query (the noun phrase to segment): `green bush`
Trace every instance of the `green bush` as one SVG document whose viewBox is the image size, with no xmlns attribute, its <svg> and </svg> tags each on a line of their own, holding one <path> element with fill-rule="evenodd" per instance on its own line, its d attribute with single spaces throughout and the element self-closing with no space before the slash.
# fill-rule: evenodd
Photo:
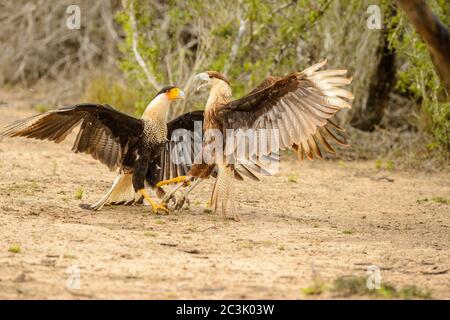
<svg viewBox="0 0 450 320">
<path fill-rule="evenodd" d="M 398 10 L 396 15 L 389 22 L 387 26 L 389 29 L 389 40 L 391 49 L 395 50 L 400 62 L 396 87 L 397 91 L 413 98 L 421 105 L 423 114 L 422 121 L 423 130 L 427 132 L 432 136 L 427 146 L 430 151 L 441 151 L 448 158 L 450 150 L 450 105 L 449 98 L 442 84 L 434 66 L 425 43 L 424 43 L 411 25 L 409 21 L 402 11 Z M 443 0 L 432 0 L 427 2 L 433 11 L 445 25 L 450 26 L 450 2 Z"/>
<path fill-rule="evenodd" d="M 120 44 L 122 55 L 119 66 L 136 93 L 130 103 L 137 113 L 141 113 L 161 85 L 174 84 L 184 88 L 189 98 L 171 109 L 170 117 L 185 111 L 204 108 L 204 97 L 193 94 L 194 85 L 191 80 L 196 73 L 206 70 L 223 71 L 231 80 L 234 96 L 238 97 L 253 89 L 267 74 L 282 75 L 294 70 L 299 70 L 326 57 L 330 58 L 330 66 L 348 68 L 355 80 L 351 87 L 356 96 L 353 110 L 339 119 L 348 123 L 348 117 L 359 115 L 370 83 L 372 66 L 366 65 L 366 61 L 376 61 L 379 31 L 366 29 L 367 7 L 371 4 L 380 4 L 385 14 L 395 2 L 386 0 L 371 1 L 363 0 L 349 0 L 336 2 L 329 0 L 314 1 L 310 0 L 287 1 L 269 0 L 240 0 L 231 8 L 229 2 L 220 0 L 201 1 L 191 0 L 178 1 L 172 0 L 156 5 L 154 1 L 146 0 L 125 1 L 125 7 L 115 16 L 126 37 Z M 391 49 L 395 50 L 397 58 L 397 82 L 393 91 L 412 99 L 421 108 L 416 125 L 423 140 L 419 145 L 423 149 L 416 153 L 428 158 L 442 156 L 448 160 L 450 153 L 450 105 L 427 49 L 402 11 L 398 9 L 385 25 L 389 32 L 388 38 Z M 430 0 L 429 4 L 444 24 L 450 25 L 450 3 L 445 0 Z M 146 65 L 147 73 L 138 62 L 134 48 L 138 51 Z M 156 85 L 149 79 L 148 74 L 152 76 Z M 241 34 L 240 27 L 245 27 Z"/>
<path fill-rule="evenodd" d="M 237 5 L 230 9 L 230 3 L 222 0 L 200 1 L 192 0 L 178 1 L 170 0 L 164 5 L 155 6 L 154 1 L 136 0 L 127 4 L 116 16 L 116 21 L 123 27 L 126 37 L 119 47 L 123 55 L 120 64 L 120 68 L 129 80 L 133 82 L 141 93 L 135 107 L 141 112 L 158 89 L 150 82 L 142 67 L 137 61 L 133 45 L 137 38 L 136 48 L 146 63 L 148 71 L 160 85 L 174 84 L 185 88 L 187 95 L 194 89 L 190 81 L 194 74 L 207 70 L 214 70 L 225 72 L 229 78 L 237 81 L 232 81 L 234 96 L 240 96 L 252 89 L 270 73 L 281 74 L 302 68 L 298 62 L 298 45 L 308 34 L 307 30 L 313 26 L 331 2 L 327 0 L 304 0 L 281 3 L 275 0 L 243 0 Z M 202 108 L 205 101 L 191 97 L 177 111 Z M 239 27 L 245 23 L 245 30 L 239 38 Z M 136 21 L 135 28 L 133 22 L 133 12 Z M 233 54 L 233 45 L 238 49 Z M 283 15 L 283 19 L 276 18 Z"/>
</svg>

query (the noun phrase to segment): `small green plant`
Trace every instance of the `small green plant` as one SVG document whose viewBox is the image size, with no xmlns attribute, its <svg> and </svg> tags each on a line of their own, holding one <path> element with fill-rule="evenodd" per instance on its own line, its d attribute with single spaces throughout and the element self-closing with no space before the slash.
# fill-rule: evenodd
<svg viewBox="0 0 450 320">
<path fill-rule="evenodd" d="M 350 235 L 354 233 L 354 231 L 352 230 L 345 230 L 341 233 Z"/>
<path fill-rule="evenodd" d="M 297 176 L 292 174 L 293 175 L 289 175 L 287 180 L 288 182 L 297 183 Z"/>
<path fill-rule="evenodd" d="M 342 160 L 338 160 L 337 163 L 339 167 L 343 169 L 348 167 L 348 165 L 346 161 Z"/>
<path fill-rule="evenodd" d="M 373 296 L 377 296 L 385 298 L 392 298 L 395 293 L 395 289 L 391 286 L 383 283 L 379 289 L 370 290 L 367 286 L 367 280 L 365 277 L 351 276 L 343 276 L 336 279 L 333 283 L 331 287 L 331 291 L 336 295 L 345 297 L 358 295 L 361 296 L 368 295 Z"/>
<path fill-rule="evenodd" d="M 381 284 L 380 289 L 369 289 L 367 286 L 367 278 L 360 276 L 343 276 L 336 279 L 333 283 L 330 289 L 335 295 L 343 297 L 356 296 L 369 296 L 377 298 L 390 299 L 431 299 L 431 293 L 427 290 L 420 289 L 416 286 L 407 286 L 398 290 L 392 285 L 385 283 Z"/>
<path fill-rule="evenodd" d="M 83 198 L 84 192 L 83 188 L 81 187 L 79 187 L 79 188 L 75 190 L 74 195 L 75 199 L 80 200 Z"/>
<path fill-rule="evenodd" d="M 430 291 L 421 289 L 414 285 L 410 285 L 412 286 L 407 286 L 401 289 L 398 293 L 399 298 L 407 300 L 414 299 L 432 299 Z"/>
<path fill-rule="evenodd" d="M 156 224 L 162 225 L 167 223 L 166 222 L 160 219 L 156 219 L 155 221 L 155 225 Z"/>
<path fill-rule="evenodd" d="M 438 203 L 450 205 L 450 198 L 442 197 L 440 196 L 436 196 L 438 197 L 433 197 L 431 200 L 436 203 Z"/>
<path fill-rule="evenodd" d="M 385 169 L 386 167 L 386 169 L 391 171 L 394 170 L 395 166 L 395 165 L 394 161 L 390 160 L 389 159 L 386 163 Z"/>
<path fill-rule="evenodd" d="M 376 169 L 382 169 L 383 163 L 384 162 L 380 159 L 378 159 L 375 161 L 375 165 Z"/>
<path fill-rule="evenodd" d="M 392 160 L 387 160 L 385 163 L 382 159 L 379 159 L 375 160 L 375 168 L 379 170 L 381 170 L 383 169 L 391 171 L 394 170 L 395 166 L 395 162 Z"/>
<path fill-rule="evenodd" d="M 310 286 L 301 289 L 301 290 L 304 295 L 312 296 L 313 295 L 319 295 L 323 293 L 327 290 L 327 286 L 320 280 L 319 279 L 315 279 Z"/>
<path fill-rule="evenodd" d="M 41 188 L 36 181 L 31 180 L 31 181 L 22 182 L 16 183 L 18 182 L 15 182 L 10 185 L 8 185 L 1 189 L 9 193 L 18 193 L 27 195 L 32 196 L 41 191 L 43 190 Z"/>
<path fill-rule="evenodd" d="M 8 252 L 15 253 L 21 253 L 21 247 L 18 245 L 12 245 L 8 248 Z"/>
<path fill-rule="evenodd" d="M 149 237 L 154 237 L 158 236 L 154 233 L 149 231 L 145 232 L 144 231 L 144 236 Z"/>
<path fill-rule="evenodd" d="M 379 289 L 370 290 L 369 296 L 370 295 L 379 296 L 385 299 L 390 299 L 398 297 L 395 295 L 397 294 L 395 288 L 389 285 L 382 284 Z"/>
<path fill-rule="evenodd" d="M 44 113 L 48 111 L 50 109 L 49 106 L 42 104 L 38 104 L 36 105 L 35 106 L 35 110 L 39 113 Z"/>
</svg>

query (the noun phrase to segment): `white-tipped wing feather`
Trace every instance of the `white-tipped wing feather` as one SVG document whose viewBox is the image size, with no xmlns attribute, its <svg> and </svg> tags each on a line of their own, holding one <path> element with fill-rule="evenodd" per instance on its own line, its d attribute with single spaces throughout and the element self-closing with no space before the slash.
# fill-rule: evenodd
<svg viewBox="0 0 450 320">
<path fill-rule="evenodd" d="M 341 87 L 350 83 L 352 79 L 343 77 L 348 72 L 342 69 L 318 71 L 326 64 L 325 60 L 300 72 L 292 73 L 285 77 L 270 77 L 264 80 L 260 86 L 245 97 L 231 102 L 220 111 L 225 127 L 232 129 L 279 129 L 279 135 L 280 149 L 291 148 L 297 151 L 302 158 L 304 153 L 310 160 L 315 156 L 322 158 L 320 147 L 329 152 L 335 152 L 326 139 L 330 138 L 339 144 L 345 144 L 345 139 L 339 135 L 340 128 L 330 121 L 338 111 L 351 108 L 351 102 L 354 98 L 353 94 Z"/>
</svg>

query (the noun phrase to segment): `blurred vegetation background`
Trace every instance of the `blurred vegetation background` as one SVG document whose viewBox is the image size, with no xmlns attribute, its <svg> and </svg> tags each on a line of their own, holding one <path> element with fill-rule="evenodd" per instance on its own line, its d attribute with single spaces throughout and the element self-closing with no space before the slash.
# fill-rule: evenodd
<svg viewBox="0 0 450 320">
<path fill-rule="evenodd" d="M 338 156 L 347 159 L 376 159 L 377 166 L 396 167 L 418 167 L 433 171 L 450 165 L 450 109 L 449 98 L 434 67 L 426 46 L 400 8 L 391 0 L 240 0 L 236 1 L 216 0 L 203 1 L 189 0 L 100 0 L 22 1 L 0 3 L 0 40 L 4 47 L 0 52 L 0 86 L 31 88 L 48 93 L 35 103 L 39 111 L 53 108 L 62 103 L 89 102 L 108 103 L 119 109 L 139 115 L 162 85 L 176 84 L 184 88 L 189 98 L 171 110 L 171 117 L 188 110 L 203 109 L 206 97 L 194 93 L 193 75 L 204 70 L 216 70 L 225 73 L 231 81 L 236 98 L 253 89 L 267 74 L 281 75 L 304 68 L 327 57 L 329 67 L 347 68 L 354 80 L 351 89 L 356 95 L 352 110 L 339 115 L 339 121 L 346 127 L 352 147 L 339 151 Z M 429 0 L 428 5 L 444 25 L 450 26 L 450 2 L 446 0 Z M 66 28 L 67 6 L 77 4 L 81 10 L 81 30 L 70 30 Z M 382 29 L 368 29 L 367 22 L 373 12 L 367 9 L 373 4 L 380 8 Z"/>
</svg>

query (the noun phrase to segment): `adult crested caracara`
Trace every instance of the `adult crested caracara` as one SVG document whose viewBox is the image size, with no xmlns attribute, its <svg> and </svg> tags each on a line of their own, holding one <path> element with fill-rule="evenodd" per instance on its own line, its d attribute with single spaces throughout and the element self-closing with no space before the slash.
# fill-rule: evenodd
<svg viewBox="0 0 450 320">
<path fill-rule="evenodd" d="M 185 178 L 181 174 L 187 172 L 185 162 L 177 165 L 169 164 L 162 160 L 170 151 L 167 145 L 173 131 L 180 129 L 193 131 L 195 121 L 203 121 L 203 111 L 199 111 L 187 113 L 167 123 L 167 113 L 170 106 L 173 101 L 184 98 L 184 92 L 176 87 L 170 86 L 162 89 L 149 104 L 142 115 L 141 119 L 135 118 L 120 112 L 108 105 L 94 104 L 80 104 L 67 106 L 19 121 L 10 125 L 0 136 L 16 137 L 20 136 L 44 140 L 50 140 L 60 144 L 79 124 L 80 128 L 73 146 L 72 151 L 86 153 L 107 166 L 113 171 L 119 168 L 119 172 L 111 188 L 102 199 L 89 208 L 97 211 L 106 204 L 131 204 L 146 199 L 155 213 L 160 209 L 167 212 L 165 206 L 156 203 L 146 192 L 145 186 L 158 187 L 170 183 L 182 182 Z M 161 181 L 164 177 L 168 180 Z"/>
<path fill-rule="evenodd" d="M 343 131 L 330 120 L 339 110 L 352 108 L 348 101 L 354 98 L 350 92 L 339 87 L 350 84 L 351 78 L 340 77 L 345 74 L 347 70 L 330 70 L 318 71 L 326 64 L 326 60 L 312 66 L 301 72 L 294 72 L 282 77 L 269 76 L 263 82 L 247 95 L 237 100 L 231 100 L 232 92 L 229 82 L 222 73 L 211 71 L 197 74 L 196 79 L 204 82 L 200 87 L 210 87 L 210 93 L 206 104 L 204 118 L 204 128 L 205 136 L 203 144 L 203 150 L 208 149 L 208 145 L 215 143 L 217 139 L 208 139 L 207 130 L 222 132 L 225 150 L 229 140 L 226 130 L 235 129 L 275 129 L 279 137 L 279 149 L 291 148 L 297 152 L 302 160 L 304 155 L 311 160 L 315 157 L 322 158 L 322 150 L 334 153 L 334 150 L 327 140 L 331 140 L 344 145 L 346 141 L 335 131 Z M 235 155 L 235 161 L 231 163 L 225 159 L 215 159 L 215 163 L 195 163 L 189 173 L 189 177 L 208 178 L 218 165 L 218 173 L 212 194 L 210 204 L 216 213 L 219 203 L 222 208 L 222 214 L 226 215 L 230 206 L 235 218 L 238 219 L 233 200 L 233 181 L 237 176 L 235 167 L 241 163 L 236 153 L 239 146 L 231 149 L 231 155 Z M 246 159 L 257 164 L 258 160 Z"/>
</svg>

